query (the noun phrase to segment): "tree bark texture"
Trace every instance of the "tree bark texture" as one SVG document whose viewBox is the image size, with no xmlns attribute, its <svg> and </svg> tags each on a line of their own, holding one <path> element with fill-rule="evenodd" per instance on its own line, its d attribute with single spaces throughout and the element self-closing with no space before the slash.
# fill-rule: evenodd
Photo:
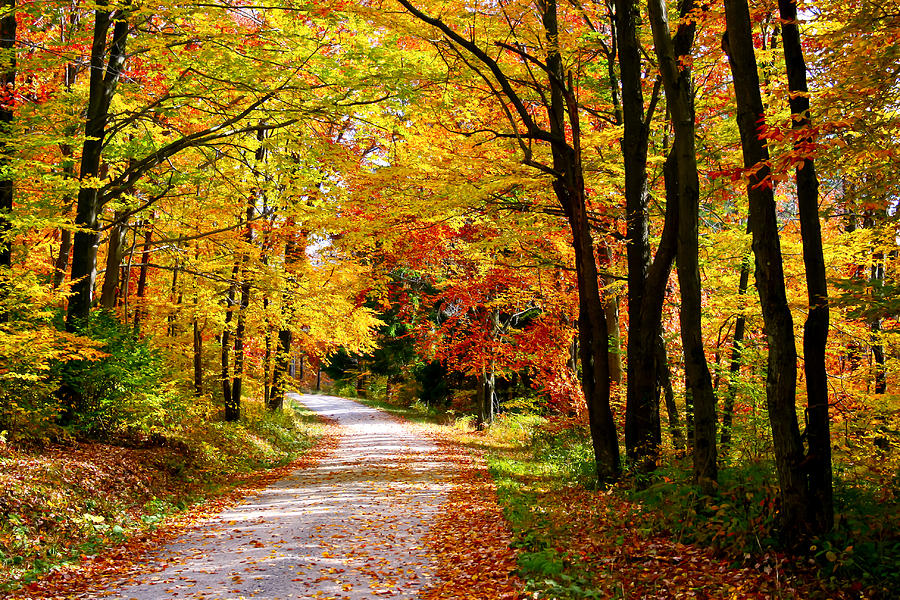
<svg viewBox="0 0 900 600">
<path fill-rule="evenodd" d="M 768 345 L 766 388 L 767 404 L 773 439 L 776 468 L 782 503 L 780 522 L 785 541 L 790 544 L 796 543 L 807 528 L 806 509 L 809 500 L 803 463 L 804 455 L 795 406 L 797 360 L 792 318 L 787 300 L 776 210 L 768 163 L 770 155 L 758 128 L 765 118 L 761 95 L 747 0 L 725 0 L 726 33 L 723 42 L 732 71 L 737 105 L 737 117 L 745 167 L 748 171 L 749 224 L 756 267 L 755 275 Z"/>
</svg>

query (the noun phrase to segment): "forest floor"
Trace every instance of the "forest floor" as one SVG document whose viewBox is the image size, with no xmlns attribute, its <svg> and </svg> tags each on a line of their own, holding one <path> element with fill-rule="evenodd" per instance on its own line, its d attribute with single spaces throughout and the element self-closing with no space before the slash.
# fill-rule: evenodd
<svg viewBox="0 0 900 600">
<path fill-rule="evenodd" d="M 473 459 L 462 446 L 431 438 L 381 411 L 336 397 L 304 395 L 299 402 L 334 423 L 316 447 L 299 461 L 266 477 L 268 486 L 241 490 L 145 538 L 90 558 L 14 593 L 17 598 L 119 598 L 149 600 L 168 598 L 236 599 L 241 598 L 325 598 L 354 600 L 364 598 L 457 598 L 498 599 L 520 597 L 522 585 L 512 573 L 517 566 L 486 465 Z"/>
<path fill-rule="evenodd" d="M 347 399 L 308 394 L 294 399 L 329 422 L 314 448 L 292 463 L 248 477 L 231 493 L 199 505 L 153 529 L 53 570 L 52 574 L 11 593 L 10 598 L 47 599 L 197 599 L 292 598 L 356 600 L 366 598 L 492 600 L 534 598 L 560 600 L 602 598 L 880 598 L 890 595 L 867 593 L 863 585 L 823 580 L 813 563 L 770 551 L 735 560 L 712 550 L 654 531 L 634 505 L 613 492 L 591 490 L 559 475 L 558 463 L 536 456 L 529 447 L 527 430 L 502 425 L 477 432 L 458 421 L 386 406 L 409 421 Z M 570 453 L 555 462 L 572 462 Z"/>
</svg>

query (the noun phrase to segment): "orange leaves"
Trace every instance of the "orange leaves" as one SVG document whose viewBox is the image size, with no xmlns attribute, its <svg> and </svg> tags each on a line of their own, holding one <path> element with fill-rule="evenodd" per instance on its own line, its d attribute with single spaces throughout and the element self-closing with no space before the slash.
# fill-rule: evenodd
<svg viewBox="0 0 900 600">
<path fill-rule="evenodd" d="M 428 537 L 428 548 L 435 558 L 440 582 L 422 594 L 423 600 L 493 600 L 519 598 L 522 593 L 522 583 L 514 574 L 516 567 L 515 553 L 509 546 L 511 535 L 496 500 L 495 487 L 483 463 L 471 457 L 461 445 L 442 439 L 435 439 L 457 472 L 453 481 L 454 486 Z"/>
</svg>

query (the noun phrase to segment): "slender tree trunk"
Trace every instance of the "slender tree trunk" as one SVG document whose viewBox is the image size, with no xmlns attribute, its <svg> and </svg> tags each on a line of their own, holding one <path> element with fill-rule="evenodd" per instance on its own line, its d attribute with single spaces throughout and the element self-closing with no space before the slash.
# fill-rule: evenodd
<svg viewBox="0 0 900 600">
<path fill-rule="evenodd" d="M 731 447 L 734 406 L 737 394 L 737 380 L 742 362 L 742 354 L 746 325 L 746 317 L 744 313 L 744 307 L 746 294 L 749 283 L 750 267 L 750 255 L 748 254 L 742 259 L 738 291 L 741 313 L 737 315 L 730 356 L 728 386 L 723 404 L 720 443 L 723 456 L 727 455 Z"/>
<path fill-rule="evenodd" d="M 870 319 L 869 324 L 871 335 L 871 350 L 874 362 L 874 385 L 873 392 L 876 394 L 885 394 L 887 390 L 887 372 L 885 362 L 885 358 L 884 347 L 881 340 L 882 326 L 882 318 L 879 316 L 875 316 Z M 871 280 L 877 282 L 884 282 L 884 252 L 877 252 L 873 258 L 873 263 L 871 267 Z"/>
<path fill-rule="evenodd" d="M 623 369 L 622 350 L 620 340 L 619 313 L 618 298 L 615 296 L 609 296 L 604 303 L 604 310 L 606 315 L 607 329 L 610 350 L 609 357 L 610 382 L 620 385 L 623 378 Z"/>
<path fill-rule="evenodd" d="M 575 253 L 577 282 L 579 293 L 579 345 L 582 368 L 582 388 L 587 405 L 598 479 L 604 482 L 619 477 L 621 468 L 618 443 L 610 405 L 610 385 L 608 328 L 603 298 L 600 292 L 596 256 L 587 213 L 580 144 L 580 122 L 571 84 L 567 88 L 562 84 L 567 81 L 559 48 L 557 9 L 555 0 L 541 0 L 538 4 L 541 10 L 544 29 L 548 44 L 546 64 L 550 73 L 550 102 L 547 108 L 551 136 L 558 140 L 566 140 L 566 125 L 567 119 L 572 141 L 571 145 L 557 143 L 551 144 L 554 170 L 561 174 L 553 182 L 553 188 L 571 228 Z M 600 253 L 605 257 L 605 247 Z"/>
<path fill-rule="evenodd" d="M 72 247 L 72 234 L 70 229 L 63 226 L 60 230 L 60 247 L 54 266 L 54 273 L 52 281 L 52 289 L 57 289 L 63 282 L 69 267 L 69 260 Z M 62 158 L 61 167 L 64 180 L 70 180 L 75 178 L 75 169 L 74 150 L 69 140 L 78 132 L 76 126 L 69 126 L 65 132 L 66 139 L 60 146 Z M 66 63 L 63 72 L 64 87 L 67 93 L 71 93 L 77 77 L 78 69 L 74 63 Z M 70 213 L 73 199 L 67 192 L 63 197 L 62 202 L 66 214 Z M 79 22 L 78 11 L 74 10 L 69 15 L 69 24 L 73 31 Z M 61 43 L 66 43 L 68 39 L 66 28 L 62 27 Z"/>
<path fill-rule="evenodd" d="M 103 284 L 101 290 L 100 304 L 103 308 L 110 309 L 114 308 L 120 281 L 120 274 L 127 238 L 127 222 L 124 221 L 125 211 L 116 211 L 115 216 L 116 223 L 110 230 L 106 265 Z"/>
<path fill-rule="evenodd" d="M 276 407 L 272 407 L 273 397 L 272 398 L 274 384 L 272 372 L 273 368 L 273 338 L 271 328 L 271 324 L 268 317 L 269 299 L 267 296 L 263 298 L 263 311 L 266 316 L 264 337 L 265 349 L 263 361 L 264 406 L 271 409 L 276 408 L 280 409 L 280 406 Z M 277 354 L 277 347 L 275 350 Z"/>
<path fill-rule="evenodd" d="M 9 142 L 13 135 L 14 113 L 15 105 L 14 96 L 17 67 L 16 58 L 16 0 L 3 0 L 0 4 L 4 15 L 0 19 L 0 49 L 2 64 L 0 74 L 0 134 L 0 170 L 8 171 L 0 181 L 0 303 L 4 303 L 8 294 L 8 281 L 4 280 L 8 273 L 3 273 L 12 266 L 12 242 L 11 238 L 14 191 L 14 176 L 10 173 L 12 146 Z M 9 313 L 3 305 L 0 309 L 0 322 L 8 322 Z"/>
<path fill-rule="evenodd" d="M 748 171 L 749 222 L 756 265 L 756 285 L 760 298 L 765 330 L 769 346 L 766 389 L 768 411 L 772 431 L 776 466 L 782 503 L 780 522 L 783 534 L 789 545 L 796 544 L 808 528 L 806 510 L 809 500 L 803 463 L 804 455 L 795 406 L 797 360 L 792 318 L 787 301 L 776 209 L 768 164 L 769 154 L 758 128 L 765 120 L 747 0 L 725 0 L 726 36 L 722 41 L 731 65 L 737 105 L 737 116 L 745 167 Z"/>
<path fill-rule="evenodd" d="M 193 319 L 193 365 L 194 387 L 195 396 L 200 398 L 203 394 L 203 381 L 202 358 L 202 333 L 197 319 Z"/>
<path fill-rule="evenodd" d="M 119 298 L 121 302 L 122 308 L 123 322 L 127 322 L 128 318 L 130 289 L 134 252 L 137 245 L 138 233 L 138 223 L 133 230 L 133 238 L 128 253 L 128 260 L 123 270 L 123 284 L 120 288 Z"/>
<path fill-rule="evenodd" d="M 625 184 L 628 280 L 628 374 L 626 390 L 625 442 L 628 458 L 644 471 L 655 468 L 660 442 L 657 350 L 655 340 L 660 327 L 665 290 L 675 255 L 676 241 L 674 223 L 678 210 L 675 194 L 668 195 L 662 239 L 651 264 L 650 255 L 647 174 L 647 159 L 650 119 L 654 111 L 658 90 L 658 82 L 645 115 L 642 87 L 641 46 L 638 37 L 639 8 L 636 0 L 616 0 L 615 37 L 617 41 L 622 90 L 621 115 L 624 132 L 621 144 L 625 171 Z"/>
<path fill-rule="evenodd" d="M 803 345 L 808 407 L 806 467 L 809 479 L 808 518 L 814 534 L 821 534 L 831 530 L 834 522 L 832 479 L 830 422 L 829 416 L 826 359 L 825 355 L 829 325 L 829 313 L 826 274 L 818 206 L 819 186 L 813 159 L 810 154 L 813 140 L 807 79 L 807 70 L 802 49 L 798 24 L 796 0 L 779 0 L 782 37 L 789 91 L 789 103 L 792 115 L 792 128 L 795 134 L 794 150 L 807 154 L 795 171 L 804 263 L 808 293 L 809 311 L 804 327 Z"/>
<path fill-rule="evenodd" d="M 225 420 L 230 422 L 237 421 L 240 416 L 240 404 L 234 400 L 232 388 L 232 375 L 230 354 L 232 345 L 231 332 L 231 323 L 234 317 L 235 306 L 237 302 L 238 277 L 240 270 L 240 261 L 236 260 L 232 272 L 232 280 L 226 296 L 226 311 L 223 330 L 221 337 L 221 363 L 223 398 L 225 410 Z"/>
<path fill-rule="evenodd" d="M 125 14 L 121 11 L 109 12 L 107 0 L 98 0 L 91 52 L 89 101 L 85 125 L 85 140 L 83 145 L 80 178 L 85 183 L 79 191 L 75 223 L 79 229 L 74 236 L 71 277 L 72 283 L 72 295 L 69 300 L 66 326 L 69 331 L 74 331 L 79 323 L 87 319 L 90 311 L 96 274 L 96 259 L 99 240 L 99 215 L 101 207 L 98 190 L 94 182 L 99 175 L 103 147 L 105 140 L 110 104 L 116 89 L 125 60 L 125 48 L 129 25 Z M 107 49 L 107 38 L 110 27 L 114 30 L 109 48 L 109 60 L 105 60 Z"/>
<path fill-rule="evenodd" d="M 650 256 L 647 177 L 648 125 L 644 117 L 644 100 L 642 88 L 641 51 L 637 28 L 640 17 L 639 5 L 636 0 L 615 0 L 615 26 L 622 93 L 621 119 L 624 130 L 621 145 L 625 175 L 628 299 L 628 377 L 626 385 L 626 408 L 625 439 L 626 453 L 629 460 L 639 464 L 644 471 L 655 467 L 658 443 L 653 434 L 653 397 L 656 385 L 655 352 L 649 351 L 652 344 L 641 316 Z"/>
<path fill-rule="evenodd" d="M 664 398 L 668 419 L 668 428 L 675 448 L 681 450 L 685 448 L 685 437 L 683 432 L 681 426 L 672 383 L 666 347 L 663 337 L 660 334 L 657 338 L 657 365 L 658 373 L 657 380 Z"/>
<path fill-rule="evenodd" d="M 249 251 L 253 244 L 253 223 L 255 208 L 252 198 L 246 209 L 246 226 L 244 234 L 244 240 L 246 244 L 246 248 L 241 256 L 239 273 L 241 294 L 239 304 L 237 308 L 237 323 L 235 329 L 233 386 L 232 387 L 231 401 L 239 418 L 242 395 L 242 387 L 245 357 L 245 351 L 246 315 L 249 305 L 251 286 L 250 275 L 248 267 L 249 259 Z"/>
<path fill-rule="evenodd" d="M 692 47 L 695 24 L 691 22 L 679 25 L 679 35 L 683 37 L 682 47 L 678 53 L 670 35 L 665 3 L 661 0 L 648 0 L 648 6 L 656 51 L 674 129 L 673 153 L 676 165 L 679 207 L 677 257 L 677 270 L 681 294 L 680 322 L 687 383 L 694 401 L 694 477 L 706 494 L 714 493 L 717 482 L 716 436 L 716 399 L 706 358 L 702 336 L 702 299 L 699 266 L 699 181 L 697 169 L 695 143 L 695 119 L 691 76 L 688 58 Z M 688 14 L 693 7 L 693 0 L 682 0 L 682 14 Z"/>
<path fill-rule="evenodd" d="M 167 335 L 172 338 L 176 337 L 178 330 L 178 315 L 182 301 L 182 295 L 179 289 L 179 274 L 181 265 L 180 260 L 176 258 L 172 274 L 172 279 L 170 291 L 170 297 L 174 305 L 172 311 L 167 318 L 168 323 L 167 330 Z"/>
<path fill-rule="evenodd" d="M 16 76 L 17 72 L 16 46 L 17 14 L 15 0 L 3 0 L 0 4 L 3 14 L 0 18 L 0 52 L 2 52 L 0 67 L 0 111 L 0 168 L 9 169 L 11 165 L 12 146 L 9 142 L 12 138 L 14 121 Z M 11 241 L 7 239 L 11 229 L 11 215 L 13 208 L 14 180 L 12 174 L 7 174 L 0 181 L 0 267 L 11 267 Z"/>
<path fill-rule="evenodd" d="M 145 309 L 143 305 L 147 282 L 153 231 L 152 224 L 149 220 L 146 224 L 146 229 L 144 237 L 136 296 L 133 328 L 136 336 L 138 334 Z"/>
<path fill-rule="evenodd" d="M 294 300 L 292 291 L 293 277 L 286 274 L 285 287 L 282 294 L 281 321 L 278 336 L 278 346 L 276 352 L 276 359 L 273 377 L 273 389 L 272 408 L 283 406 L 291 360 L 291 351 L 293 343 L 293 335 L 292 322 L 294 318 Z M 288 271 L 298 263 L 305 254 L 306 249 L 303 241 L 297 239 L 297 234 L 290 232 L 285 244 L 284 257 L 285 270 Z M 289 220 L 287 224 L 288 228 L 293 227 L 293 222 Z M 303 362 L 301 356 L 301 380 Z"/>
</svg>

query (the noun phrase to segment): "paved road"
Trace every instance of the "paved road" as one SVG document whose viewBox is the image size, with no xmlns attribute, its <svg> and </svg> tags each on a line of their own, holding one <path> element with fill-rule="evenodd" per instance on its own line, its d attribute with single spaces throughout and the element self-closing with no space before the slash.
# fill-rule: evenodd
<svg viewBox="0 0 900 600">
<path fill-rule="evenodd" d="M 431 441 L 410 431 L 381 412 L 345 399 L 319 395 L 295 395 L 293 400 L 340 423 L 342 435 L 338 446 L 312 468 L 294 473 L 173 543 L 160 557 L 169 567 L 112 593 L 115 598 L 147 600 L 196 598 L 209 600 L 266 599 L 313 599 L 412 598 L 430 582 L 431 562 L 423 546 L 430 519 L 436 513 L 449 488 L 449 468 Z"/>
</svg>

